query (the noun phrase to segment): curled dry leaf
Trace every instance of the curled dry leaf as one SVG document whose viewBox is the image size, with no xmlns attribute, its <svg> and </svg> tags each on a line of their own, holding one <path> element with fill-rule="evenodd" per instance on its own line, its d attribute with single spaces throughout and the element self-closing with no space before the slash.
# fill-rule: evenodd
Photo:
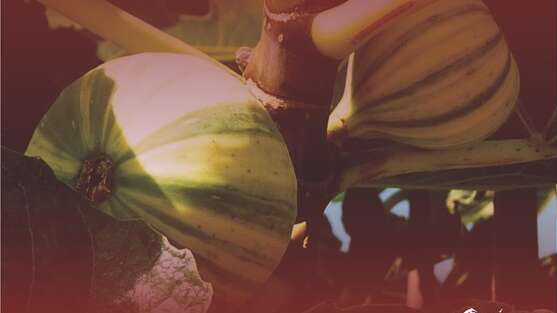
<svg viewBox="0 0 557 313">
<path fill-rule="evenodd" d="M 196 269 L 194 257 L 188 249 L 178 249 L 171 245 L 167 239 L 163 237 L 161 248 L 161 253 L 150 270 L 142 275 L 135 283 L 133 288 L 128 291 L 121 300 L 123 302 L 129 301 L 137 304 L 138 308 L 138 312 L 144 313 L 181 312 L 202 313 L 208 310 L 212 293 L 212 286 L 201 279 Z M 185 281 L 189 282 L 186 284 L 182 283 Z"/>
</svg>

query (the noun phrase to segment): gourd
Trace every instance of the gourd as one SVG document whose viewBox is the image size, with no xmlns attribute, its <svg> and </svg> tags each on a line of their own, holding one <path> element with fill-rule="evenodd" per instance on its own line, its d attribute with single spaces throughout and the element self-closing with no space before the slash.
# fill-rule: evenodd
<svg viewBox="0 0 557 313">
<path fill-rule="evenodd" d="M 242 301 L 268 277 L 278 263 L 287 246 L 296 214 L 296 179 L 288 151 L 278 130 L 266 111 L 250 94 L 241 80 L 206 60 L 188 55 L 164 53 L 145 53 L 112 60 L 92 70 L 64 90 L 40 122 L 26 151 L 27 155 L 40 157 L 51 167 L 59 180 L 81 191 L 103 211 L 118 219 L 142 219 L 180 245 L 189 248 L 196 254 L 202 277 L 212 283 L 216 294 L 223 295 L 225 302 L 236 303 Z"/>
<path fill-rule="evenodd" d="M 427 0 L 417 2 L 412 10 L 379 28 L 369 41 L 355 52 L 349 60 L 346 83 L 342 99 L 330 116 L 328 130 L 329 138 L 340 144 L 349 140 L 389 139 L 418 147 L 435 149 L 461 146 L 485 139 L 497 130 L 509 117 L 517 100 L 519 88 L 519 75 L 517 66 L 499 29 L 488 9 L 480 0 Z"/>
</svg>

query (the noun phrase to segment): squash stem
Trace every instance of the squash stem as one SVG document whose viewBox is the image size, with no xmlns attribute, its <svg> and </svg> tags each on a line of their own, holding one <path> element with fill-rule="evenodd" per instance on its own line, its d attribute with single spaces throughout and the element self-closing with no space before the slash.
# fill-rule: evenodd
<svg viewBox="0 0 557 313">
<path fill-rule="evenodd" d="M 253 94 L 266 108 L 278 127 L 288 147 L 295 169 L 298 182 L 298 221 L 310 221 L 319 218 L 326 206 L 333 196 L 328 190 L 330 178 L 335 175 L 335 168 L 330 145 L 327 139 L 327 120 L 330 112 L 334 85 L 339 61 L 323 55 L 316 49 L 309 34 L 312 19 L 317 14 L 314 10 L 332 7 L 342 1 L 328 0 L 305 2 L 295 0 L 283 2 L 266 0 L 264 4 L 264 23 L 260 40 L 249 56 L 246 68 L 243 73 Z"/>
</svg>

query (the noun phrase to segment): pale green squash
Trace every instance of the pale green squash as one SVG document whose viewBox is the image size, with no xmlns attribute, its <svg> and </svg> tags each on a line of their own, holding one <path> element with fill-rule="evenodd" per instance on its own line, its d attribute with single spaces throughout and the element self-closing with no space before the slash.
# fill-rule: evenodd
<svg viewBox="0 0 557 313">
<path fill-rule="evenodd" d="M 25 154 L 40 157 L 52 168 L 59 179 L 70 186 L 75 187 L 84 161 L 101 154 L 113 162 L 111 192 L 98 205 L 99 209 L 119 219 L 141 218 L 176 242 L 190 249 L 196 254 L 202 277 L 213 284 L 216 294 L 229 303 L 239 303 L 269 277 L 285 251 L 296 214 L 296 179 L 288 151 L 281 136 L 266 111 L 249 93 L 240 79 L 199 58 L 175 54 L 149 53 L 115 59 L 91 71 L 65 89 L 41 121 Z"/>
</svg>

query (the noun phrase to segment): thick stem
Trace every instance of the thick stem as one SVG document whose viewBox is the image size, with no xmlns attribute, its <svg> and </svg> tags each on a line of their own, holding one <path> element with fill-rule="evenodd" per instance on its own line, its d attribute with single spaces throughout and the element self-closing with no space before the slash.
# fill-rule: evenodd
<svg viewBox="0 0 557 313">
<path fill-rule="evenodd" d="M 274 13 L 265 5 L 265 15 L 261 37 L 259 42 L 253 51 L 250 61 L 243 75 L 253 81 L 265 92 L 282 99 L 291 100 L 315 106 L 322 107 L 327 111 L 331 104 L 332 90 L 339 62 L 322 55 L 313 44 L 309 33 L 312 21 L 315 14 L 297 11 L 286 13 Z"/>
<path fill-rule="evenodd" d="M 332 193 L 328 188 L 335 172 L 333 167 L 331 149 L 326 137 L 327 120 L 331 109 L 332 92 L 339 62 L 324 56 L 314 46 L 309 34 L 311 22 L 316 13 L 303 10 L 309 8 L 300 4 L 316 4 L 333 5 L 336 1 L 291 1 L 282 5 L 274 1 L 265 1 L 265 17 L 260 41 L 252 52 L 244 74 L 253 93 L 265 106 L 281 132 L 290 152 L 295 168 L 299 184 L 299 219 L 303 220 L 320 214 L 332 197 Z"/>
</svg>

